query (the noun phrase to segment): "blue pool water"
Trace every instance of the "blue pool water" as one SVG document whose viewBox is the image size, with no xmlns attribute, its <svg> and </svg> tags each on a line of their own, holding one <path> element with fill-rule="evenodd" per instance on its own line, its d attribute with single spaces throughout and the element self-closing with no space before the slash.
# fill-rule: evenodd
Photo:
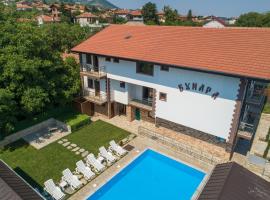
<svg viewBox="0 0 270 200">
<path fill-rule="evenodd" d="M 146 151 L 120 172 L 90 197 L 86 200 L 159 200 L 190 200 L 193 194 L 203 179 L 206 173 L 204 173 L 167 157 L 151 150 L 146 150 Z"/>
</svg>

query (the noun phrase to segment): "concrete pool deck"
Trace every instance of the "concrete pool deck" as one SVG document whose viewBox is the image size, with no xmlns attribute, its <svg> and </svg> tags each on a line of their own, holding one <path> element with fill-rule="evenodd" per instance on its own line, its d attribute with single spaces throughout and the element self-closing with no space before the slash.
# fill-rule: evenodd
<svg viewBox="0 0 270 200">
<path fill-rule="evenodd" d="M 169 157 L 173 159 L 186 164 L 194 168 L 206 173 L 206 177 L 210 173 L 214 166 L 199 160 L 192 159 L 186 154 L 179 152 L 177 152 L 168 147 L 145 137 L 139 136 L 129 143 L 129 144 L 136 147 L 128 153 L 128 154 L 98 176 L 69 198 L 71 200 L 84 200 L 86 199 L 95 192 L 101 187 L 105 184 L 114 176 L 130 163 L 143 152 L 147 149 L 151 149 Z M 197 190 L 202 187 L 200 186 L 205 183 L 204 179 L 201 184 Z"/>
</svg>

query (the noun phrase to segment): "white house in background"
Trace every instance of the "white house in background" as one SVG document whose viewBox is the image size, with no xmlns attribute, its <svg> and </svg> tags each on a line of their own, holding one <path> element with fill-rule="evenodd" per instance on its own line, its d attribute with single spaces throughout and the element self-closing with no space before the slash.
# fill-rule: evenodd
<svg viewBox="0 0 270 200">
<path fill-rule="evenodd" d="M 220 19 L 216 18 L 213 18 L 213 19 L 202 26 L 205 28 L 222 28 L 226 27 L 226 25 L 224 21 Z"/>
<path fill-rule="evenodd" d="M 72 49 L 80 55 L 82 89 L 82 96 L 85 102 L 81 104 L 81 111 L 91 115 L 98 113 L 110 118 L 119 115 L 124 115 L 128 121 L 137 120 L 147 121 L 161 127 L 166 127 L 197 138 L 225 147 L 227 151 L 232 152 L 238 137 L 251 140 L 258 122 L 264 100 L 263 90 L 270 79 L 270 50 L 269 46 L 270 38 L 270 29 L 209 29 L 194 27 L 139 26 L 112 25 Z"/>
<path fill-rule="evenodd" d="M 89 12 L 88 12 L 81 14 L 77 16 L 76 17 L 76 22 L 80 24 L 80 26 L 100 26 L 99 23 L 98 16 L 95 15 Z"/>
</svg>

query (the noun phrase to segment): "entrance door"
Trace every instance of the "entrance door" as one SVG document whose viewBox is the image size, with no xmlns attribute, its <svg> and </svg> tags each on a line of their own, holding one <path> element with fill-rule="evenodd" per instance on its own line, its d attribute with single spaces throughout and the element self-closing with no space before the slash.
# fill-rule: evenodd
<svg viewBox="0 0 270 200">
<path fill-rule="evenodd" d="M 95 72 L 99 71 L 99 66 L 98 57 L 97 56 L 93 56 L 93 61 L 94 71 L 97 71 Z"/>
<path fill-rule="evenodd" d="M 99 96 L 100 94 L 100 82 L 96 80 L 94 81 L 95 85 L 95 96 Z"/>
<path fill-rule="evenodd" d="M 135 110 L 135 119 L 137 120 L 141 120 L 141 115 L 140 110 L 141 109 L 137 108 Z"/>
</svg>

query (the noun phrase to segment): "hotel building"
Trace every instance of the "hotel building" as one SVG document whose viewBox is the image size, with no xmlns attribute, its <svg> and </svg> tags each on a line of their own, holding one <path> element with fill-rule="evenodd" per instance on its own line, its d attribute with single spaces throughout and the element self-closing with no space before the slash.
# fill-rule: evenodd
<svg viewBox="0 0 270 200">
<path fill-rule="evenodd" d="M 82 96 L 81 111 L 90 115 L 97 113 L 104 115 L 110 118 L 119 115 L 125 115 L 129 121 L 136 120 L 142 120 L 154 123 L 157 127 L 161 126 L 211 142 L 223 145 L 227 152 L 232 152 L 236 142 L 239 137 L 249 140 L 253 138 L 265 100 L 264 91 L 270 79 L 270 30 L 255 28 L 229 28 L 217 29 L 213 28 L 191 27 L 141 26 L 111 25 L 88 39 L 71 50 L 80 54 L 82 90 Z"/>
</svg>

